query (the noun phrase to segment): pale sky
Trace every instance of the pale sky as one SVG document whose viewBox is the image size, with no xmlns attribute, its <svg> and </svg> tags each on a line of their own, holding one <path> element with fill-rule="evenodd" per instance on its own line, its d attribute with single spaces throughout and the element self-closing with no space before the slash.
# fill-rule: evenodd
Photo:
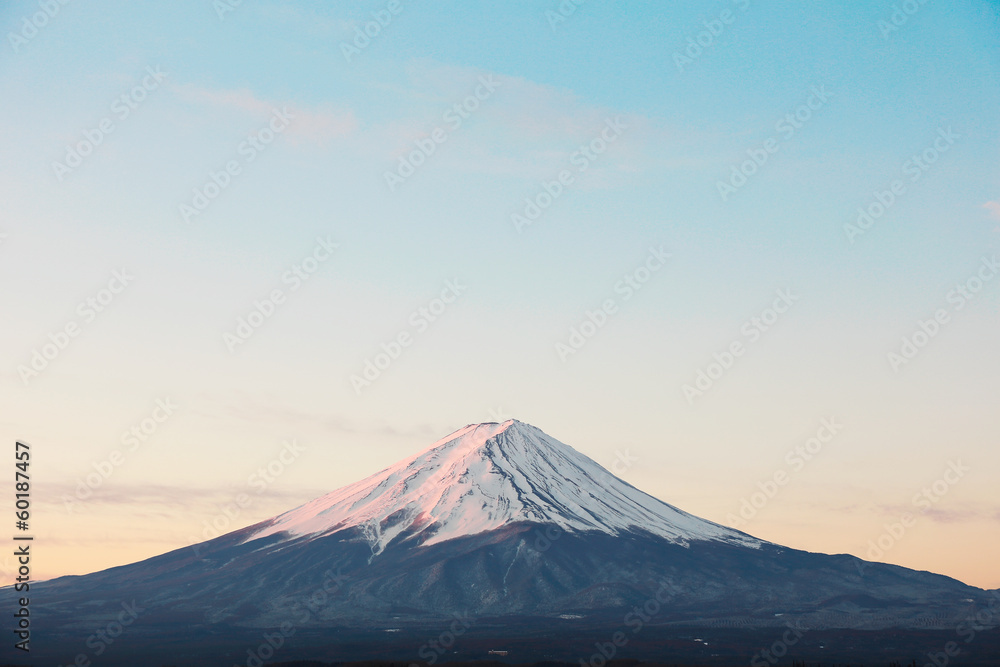
<svg viewBox="0 0 1000 667">
<path fill-rule="evenodd" d="M 579 449 L 632 484 L 689 512 L 794 548 L 859 556 L 946 574 L 981 587 L 1000 588 L 1000 453 L 997 446 L 1000 216 L 1000 18 L 995 2 L 920 3 L 915 13 L 894 15 L 890 1 L 849 2 L 581 3 L 566 17 L 557 2 L 245 2 L 206 1 L 173 3 L 71 2 L 47 16 L 37 2 L 6 2 L 0 10 L 0 281 L 0 434 L 12 454 L 16 438 L 29 442 L 37 577 L 87 573 L 205 540 L 213 521 L 227 531 L 251 524 L 378 471 L 465 424 L 516 417 Z M 0 582 L 13 577 L 13 559 L 0 557 Z"/>
</svg>

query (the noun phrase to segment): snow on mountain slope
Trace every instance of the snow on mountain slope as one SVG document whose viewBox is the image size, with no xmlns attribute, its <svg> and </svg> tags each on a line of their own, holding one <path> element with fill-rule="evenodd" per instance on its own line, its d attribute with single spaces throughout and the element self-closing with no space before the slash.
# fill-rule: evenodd
<svg viewBox="0 0 1000 667">
<path fill-rule="evenodd" d="M 757 548 L 762 542 L 742 533 L 696 517 L 660 501 L 622 481 L 595 462 L 530 425 L 514 420 L 501 423 L 471 424 L 438 441 L 425 450 L 363 480 L 340 489 L 265 522 L 246 541 L 285 532 L 289 538 L 317 536 L 355 526 L 366 532 L 375 557 L 398 535 L 408 530 L 417 535 L 424 546 L 495 529 L 514 522 L 529 521 L 555 524 L 567 532 L 598 531 L 614 535 L 625 530 L 644 530 L 684 546 L 691 540 L 715 540 Z"/>
</svg>

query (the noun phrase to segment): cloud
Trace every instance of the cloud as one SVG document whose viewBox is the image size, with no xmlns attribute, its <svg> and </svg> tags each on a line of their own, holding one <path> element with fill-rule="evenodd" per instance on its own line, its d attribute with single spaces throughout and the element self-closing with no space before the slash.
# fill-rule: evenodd
<svg viewBox="0 0 1000 667">
<path fill-rule="evenodd" d="M 989 201 L 982 205 L 990 214 L 994 218 L 1000 220 L 1000 201 Z M 999 226 L 995 228 L 994 227 L 994 231 L 1000 232 L 1000 226 Z"/>
<path fill-rule="evenodd" d="M 62 512 L 68 511 L 66 497 L 79 501 L 77 508 L 93 505 L 120 506 L 153 516 L 173 515 L 169 510 L 185 510 L 204 509 L 231 503 L 238 494 L 246 494 L 255 498 L 255 502 L 288 504 L 307 501 L 325 494 L 329 490 L 283 489 L 270 485 L 264 490 L 243 488 L 205 488 L 181 486 L 122 483 L 99 487 L 83 500 L 76 495 L 78 484 L 68 482 L 39 484 L 39 488 L 44 491 L 44 497 L 52 500 L 38 501 Z"/>
<path fill-rule="evenodd" d="M 907 513 L 919 519 L 925 517 L 936 523 L 951 524 L 978 521 L 1000 521 L 1000 513 L 993 507 L 974 505 L 968 503 L 963 506 L 945 509 L 936 507 L 924 509 L 915 507 L 911 505 L 885 504 L 874 506 L 874 511 L 883 516 L 894 517 L 899 517 Z"/>
<path fill-rule="evenodd" d="M 214 90 L 191 84 L 182 84 L 175 86 L 175 90 L 181 98 L 187 101 L 212 107 L 233 108 L 249 112 L 261 114 L 269 113 L 275 105 L 266 102 L 258 98 L 248 89 L 225 90 L 219 89 Z"/>
<path fill-rule="evenodd" d="M 968 509 L 944 509 L 932 508 L 924 510 L 921 514 L 938 523 L 960 523 L 985 518 L 989 515 L 984 512 Z"/>
<path fill-rule="evenodd" d="M 173 87 L 178 96 L 189 103 L 211 108 L 226 113 L 236 112 L 257 116 L 264 122 L 276 110 L 288 110 L 293 117 L 286 134 L 294 142 L 324 143 L 331 140 L 350 136 L 358 130 L 359 124 L 353 112 L 349 110 L 314 109 L 288 102 L 282 102 L 262 99 L 249 89 L 211 89 L 191 84 L 182 84 Z"/>
<path fill-rule="evenodd" d="M 516 177 L 536 182 L 568 167 L 572 154 L 598 138 L 608 122 L 618 119 L 627 129 L 589 169 L 583 187 L 601 187 L 629 180 L 627 175 L 646 169 L 651 162 L 647 148 L 652 138 L 668 132 L 644 116 L 592 103 L 569 90 L 536 83 L 524 78 L 471 68 L 444 64 L 426 58 L 408 62 L 394 81 L 369 82 L 390 104 L 378 110 L 386 119 L 368 125 L 360 149 L 370 158 L 392 164 L 415 150 L 414 141 L 428 137 L 438 127 L 448 136 L 433 160 L 450 171 Z"/>
<path fill-rule="evenodd" d="M 679 132 L 663 120 L 591 102 L 573 91 L 481 69 L 444 64 L 428 59 L 413 59 L 391 73 L 379 71 L 366 78 L 365 85 L 378 103 L 364 108 L 347 110 L 328 107 L 313 108 L 277 100 L 266 99 L 249 89 L 212 89 L 190 83 L 174 87 L 180 99 L 203 110 L 216 110 L 229 122 L 241 114 L 265 120 L 275 108 L 287 107 L 296 115 L 287 133 L 293 142 L 321 143 L 337 139 L 350 139 L 344 150 L 393 170 L 400 158 L 416 151 L 415 142 L 429 137 L 438 127 L 446 132 L 446 141 L 432 158 L 438 168 L 457 173 L 522 179 L 533 185 L 568 168 L 580 178 L 574 187 L 585 190 L 613 188 L 634 182 L 635 175 L 650 171 L 698 169 L 719 162 L 706 147 L 717 138 L 694 130 Z M 585 172 L 569 162 L 574 154 L 594 142 L 601 145 L 599 157 L 588 163 Z M 619 123 L 625 130 L 605 150 L 599 137 L 609 123 Z M 474 110 L 461 112 L 461 124 L 454 125 L 456 105 L 472 105 Z M 490 93 L 482 96 L 484 81 L 489 82 Z"/>
<path fill-rule="evenodd" d="M 530 186 L 552 178 L 565 168 L 575 175 L 574 190 L 601 190 L 633 185 L 637 174 L 708 169 L 718 165 L 728 153 L 728 142 L 717 131 L 689 127 L 681 131 L 667 120 L 603 104 L 568 89 L 544 84 L 520 77 L 421 59 L 408 62 L 399 80 L 371 85 L 391 91 L 394 99 L 403 107 L 385 112 L 393 120 L 371 125 L 365 133 L 365 149 L 369 156 L 394 167 L 401 156 L 413 152 L 415 139 L 426 137 L 438 126 L 447 130 L 447 139 L 433 159 L 440 168 L 462 174 L 483 174 L 493 177 L 522 179 Z M 443 120 L 444 113 L 473 96 L 482 78 L 500 84 L 457 129 L 451 129 Z M 569 160 L 593 142 L 601 152 L 584 170 Z M 603 150 L 600 137 L 608 123 L 620 122 L 625 130 Z"/>
<path fill-rule="evenodd" d="M 331 15 L 311 8 L 289 4 L 258 3 L 253 6 L 254 10 L 263 20 L 276 24 L 282 24 L 286 27 L 297 32 L 333 40 L 341 40 L 353 37 L 354 28 L 359 22 L 336 15 Z"/>
<path fill-rule="evenodd" d="M 265 400 L 239 394 L 237 401 L 227 400 L 219 403 L 215 411 L 202 411 L 205 416 L 233 419 L 238 423 L 253 422 L 267 422 L 285 425 L 294 424 L 296 428 L 301 425 L 319 425 L 333 436 L 363 436 L 414 439 L 433 441 L 458 427 L 444 425 L 437 427 L 427 424 L 416 424 L 409 427 L 399 427 L 386 423 L 357 423 L 341 416 L 325 412 L 313 412 L 282 404 L 277 397 Z"/>
</svg>

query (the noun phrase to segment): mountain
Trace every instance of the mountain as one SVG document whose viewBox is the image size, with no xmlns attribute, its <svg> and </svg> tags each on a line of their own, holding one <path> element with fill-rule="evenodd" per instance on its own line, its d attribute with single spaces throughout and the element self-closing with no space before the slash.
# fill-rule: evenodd
<svg viewBox="0 0 1000 667">
<path fill-rule="evenodd" d="M 530 425 L 514 420 L 467 426 L 389 468 L 261 523 L 141 562 L 78 577 L 65 577 L 32 585 L 35 621 L 47 634 L 48 646 L 70 651 L 87 644 L 88 634 L 121 613 L 123 603 L 141 607 L 135 631 L 126 636 L 138 652 L 154 646 L 207 647 L 229 660 L 234 636 L 257 642 L 262 632 L 290 623 L 301 646 L 327 646 L 335 637 L 362 657 L 365 632 L 401 632 L 397 637 L 426 636 L 424 628 L 471 627 L 491 638 L 529 635 L 551 627 L 542 644 L 561 632 L 573 642 L 585 626 L 603 638 L 609 630 L 634 622 L 668 628 L 728 628 L 779 636 L 786 626 L 813 630 L 952 630 L 971 613 L 995 608 L 998 596 L 941 575 L 863 561 L 852 556 L 815 554 L 783 547 L 688 514 L 629 485 L 590 459 Z M 16 596 L 10 588 L 0 590 L 0 604 L 12 604 Z M 646 642 L 661 635 L 646 632 Z"/>
<path fill-rule="evenodd" d="M 692 516 L 630 486 L 587 457 L 529 425 L 511 419 L 503 423 L 471 424 L 431 445 L 428 449 L 364 480 L 331 493 L 258 526 L 245 540 L 254 540 L 281 534 L 283 540 L 311 539 L 349 528 L 361 528 L 369 539 L 374 557 L 400 536 L 410 544 L 428 546 L 525 522 L 552 525 L 567 533 L 598 532 L 615 536 L 640 528 L 671 543 L 685 545 L 692 540 L 708 540 L 758 548 L 762 542 L 745 534 Z"/>
</svg>

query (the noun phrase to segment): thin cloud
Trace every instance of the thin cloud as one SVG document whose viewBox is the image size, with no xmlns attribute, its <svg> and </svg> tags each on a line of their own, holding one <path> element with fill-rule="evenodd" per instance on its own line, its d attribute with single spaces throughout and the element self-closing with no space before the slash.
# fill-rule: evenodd
<svg viewBox="0 0 1000 667">
<path fill-rule="evenodd" d="M 333 436 L 386 436 L 394 438 L 435 440 L 448 431 L 448 426 L 434 426 L 430 424 L 416 424 L 407 428 L 400 428 L 387 423 L 359 423 L 338 415 L 324 412 L 314 412 L 283 404 L 278 397 L 257 398 L 243 394 L 236 398 L 216 399 L 210 403 L 206 400 L 205 405 L 214 405 L 212 409 L 206 408 L 197 410 L 200 415 L 215 419 L 234 420 L 239 423 L 249 422 L 306 425 L 319 425 Z"/>
<path fill-rule="evenodd" d="M 75 502 L 81 505 L 125 506 L 138 509 L 153 516 L 164 509 L 187 510 L 193 508 L 229 504 L 240 494 L 250 495 L 262 503 L 276 503 L 303 502 L 322 495 L 329 490 L 282 489 L 270 486 L 264 490 L 243 488 L 204 488 L 180 486 L 140 484 L 117 484 L 92 490 L 91 494 L 81 498 L 77 493 L 79 485 L 67 482 L 39 484 L 40 496 L 48 499 L 38 503 L 65 509 L 66 504 Z"/>
<path fill-rule="evenodd" d="M 265 4 L 255 4 L 252 9 L 263 19 L 276 24 L 284 24 L 298 31 L 303 31 L 307 34 L 332 39 L 347 39 L 354 36 L 354 28 L 359 22 L 355 20 L 339 17 L 316 11 L 310 8 L 284 3 L 279 5 Z M 248 4 L 242 11 L 252 11 Z"/>
<path fill-rule="evenodd" d="M 449 147 L 434 159 L 457 172 L 519 177 L 534 181 L 552 177 L 553 171 L 571 167 L 569 161 L 574 152 L 599 137 L 607 122 L 618 119 L 628 128 L 588 170 L 587 188 L 609 186 L 610 174 L 621 174 L 612 184 L 629 179 L 626 175 L 642 171 L 660 159 L 649 154 L 646 148 L 651 142 L 664 143 L 670 134 L 644 116 L 589 103 L 573 92 L 533 82 L 523 78 L 420 59 L 405 64 L 403 80 L 370 83 L 371 87 L 390 92 L 401 106 L 393 119 L 370 125 L 364 135 L 363 151 L 369 156 L 393 164 L 402 156 L 414 151 L 414 141 L 428 136 L 436 127 L 446 130 Z M 492 91 L 486 99 L 470 100 L 475 109 L 463 115 L 460 127 L 450 126 L 444 115 L 456 105 L 473 98 L 477 90 L 484 91 L 483 81 L 489 82 Z"/>
<path fill-rule="evenodd" d="M 983 206 L 989 213 L 994 219 L 1000 220 L 1000 201 L 987 201 Z M 995 227 L 993 231 L 1000 232 L 1000 226 Z"/>
<path fill-rule="evenodd" d="M 1000 513 L 991 507 L 980 507 L 968 505 L 957 507 L 944 508 L 934 507 L 924 509 L 911 505 L 883 504 L 874 506 L 874 511 L 880 515 L 890 517 L 900 517 L 907 513 L 919 519 L 924 517 L 936 523 L 952 524 L 986 520 L 1000 520 Z"/>
<path fill-rule="evenodd" d="M 191 84 L 184 84 L 173 87 L 180 98 L 190 103 L 222 110 L 233 110 L 266 118 L 276 110 L 288 110 L 293 117 L 286 133 L 293 142 L 323 143 L 352 135 L 359 129 L 359 122 L 352 111 L 336 111 L 328 109 L 310 109 L 296 104 L 262 99 L 248 89 L 211 89 Z"/>
</svg>

